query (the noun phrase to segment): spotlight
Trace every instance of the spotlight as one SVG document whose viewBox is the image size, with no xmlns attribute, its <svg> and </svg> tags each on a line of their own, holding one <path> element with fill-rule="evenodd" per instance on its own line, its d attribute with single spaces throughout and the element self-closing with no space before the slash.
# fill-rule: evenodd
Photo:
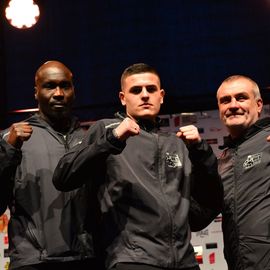
<svg viewBox="0 0 270 270">
<path fill-rule="evenodd" d="M 33 0 L 10 0 L 5 10 L 5 14 L 7 19 L 11 25 L 17 28 L 23 29 L 33 27 L 31 26 L 35 25 L 38 20 L 40 13 L 39 8 L 37 4 L 35 4 Z"/>
</svg>

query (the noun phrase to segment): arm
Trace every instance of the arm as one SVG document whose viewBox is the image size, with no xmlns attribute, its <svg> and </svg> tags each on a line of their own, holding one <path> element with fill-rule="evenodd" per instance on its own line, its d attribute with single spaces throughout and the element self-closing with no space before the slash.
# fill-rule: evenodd
<svg viewBox="0 0 270 270">
<path fill-rule="evenodd" d="M 57 190 L 68 191 L 78 188 L 95 176 L 95 174 L 99 174 L 99 176 L 105 172 L 106 160 L 109 154 L 120 154 L 126 145 L 126 140 L 131 136 L 135 136 L 139 134 L 140 130 L 136 122 L 126 117 L 116 128 L 105 128 L 103 121 L 98 121 L 89 128 L 83 141 L 80 145 L 76 146 L 68 151 L 60 160 L 54 172 L 53 179 L 53 183 Z M 102 177 L 97 177 L 102 181 Z"/>
<path fill-rule="evenodd" d="M 12 197 L 13 191 L 14 179 L 17 167 L 20 163 L 22 158 L 21 146 L 22 147 L 24 141 L 28 140 L 31 136 L 32 132 L 32 128 L 28 122 L 19 122 L 11 125 L 9 129 L 2 137 L 0 143 L 0 179 L 1 183 L 0 200 L 0 213 L 2 213 L 6 210 L 7 206 L 10 201 Z"/>
<path fill-rule="evenodd" d="M 193 179 L 191 191 L 191 205 L 189 217 L 191 229 L 195 231 L 200 230 L 209 225 L 214 218 L 221 212 L 223 204 L 223 187 L 220 176 L 218 172 L 217 158 L 214 154 L 212 149 L 209 144 L 202 140 L 196 127 L 192 125 L 184 127 L 181 127 L 177 135 L 178 137 L 183 138 L 189 151 L 189 157 L 192 163 L 193 168 L 192 169 Z"/>
<path fill-rule="evenodd" d="M 7 143 L 4 139 L 0 139 L 0 180 L 1 184 L 0 195 L 0 215 L 4 213 L 11 199 L 13 191 L 14 176 L 15 176 L 16 169 L 18 165 L 21 161 L 22 155 L 20 150 L 15 148 Z"/>
<path fill-rule="evenodd" d="M 218 172 L 217 158 L 213 152 L 212 148 L 203 140 L 197 144 L 193 144 L 188 147 L 189 151 L 189 157 L 192 163 L 193 169 L 193 180 L 192 185 L 191 194 L 196 201 L 206 207 L 213 210 L 217 211 L 217 215 L 222 210 L 223 202 L 223 187 L 220 176 Z"/>
<path fill-rule="evenodd" d="M 193 166 L 193 179 L 191 193 L 192 198 L 190 212 L 189 216 L 190 226 L 192 231 L 196 231 L 201 230 L 210 224 L 219 213 L 221 212 L 223 204 L 223 187 L 220 176 L 219 177 L 217 166 L 217 159 L 213 152 L 211 147 L 203 140 L 200 144 L 192 145 L 189 149 L 189 156 L 192 162 Z"/>
<path fill-rule="evenodd" d="M 123 142 L 113 134 L 113 129 L 111 128 L 106 129 L 102 121 L 98 121 L 89 128 L 81 144 L 78 145 L 70 149 L 60 160 L 54 172 L 53 179 L 53 183 L 57 190 L 68 191 L 78 188 L 87 182 L 97 174 L 101 174 L 105 173 L 106 159 L 111 154 L 117 154 L 121 153 L 125 146 L 125 141 Z M 98 178 L 102 181 L 101 177 Z"/>
<path fill-rule="evenodd" d="M 189 216 L 189 220 L 190 228 L 192 232 L 196 232 L 202 230 L 208 226 L 219 214 L 219 211 L 215 211 L 215 210 L 210 208 L 204 207 L 191 197 Z"/>
</svg>

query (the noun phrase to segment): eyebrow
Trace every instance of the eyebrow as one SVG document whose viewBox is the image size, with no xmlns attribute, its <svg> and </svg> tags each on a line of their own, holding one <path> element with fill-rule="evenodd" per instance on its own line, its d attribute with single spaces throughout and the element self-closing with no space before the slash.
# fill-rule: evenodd
<svg viewBox="0 0 270 270">
<path fill-rule="evenodd" d="M 147 90 L 148 91 L 154 88 L 154 89 L 158 89 L 158 86 L 154 84 L 150 84 L 152 85 L 145 85 L 141 86 L 139 85 L 131 86 L 133 87 L 129 88 L 129 91 L 136 90 L 142 91 L 142 89 L 144 86 Z"/>
<path fill-rule="evenodd" d="M 219 97 L 219 99 L 220 101 L 225 100 L 227 100 L 233 98 L 233 97 L 238 98 L 240 96 L 248 97 L 250 96 L 248 92 L 242 91 L 244 92 L 239 92 L 233 95 L 226 95 Z"/>
</svg>

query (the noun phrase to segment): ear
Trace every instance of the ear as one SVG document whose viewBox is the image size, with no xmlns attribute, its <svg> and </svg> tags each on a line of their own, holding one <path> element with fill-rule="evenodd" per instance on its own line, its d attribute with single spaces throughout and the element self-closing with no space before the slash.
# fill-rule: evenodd
<svg viewBox="0 0 270 270">
<path fill-rule="evenodd" d="M 258 110 L 259 115 L 260 115 L 263 108 L 263 101 L 261 98 L 257 100 L 257 104 Z"/>
<path fill-rule="evenodd" d="M 161 100 L 160 98 L 160 104 L 163 104 L 164 101 L 165 91 L 166 90 L 162 89 L 160 91 Z"/>
<path fill-rule="evenodd" d="M 125 95 L 123 91 L 120 91 L 119 93 L 119 97 L 122 105 L 125 106 L 126 104 L 125 99 Z"/>
<path fill-rule="evenodd" d="M 38 91 L 36 85 L 34 88 L 35 92 L 34 93 L 35 100 L 37 100 L 37 93 Z"/>
<path fill-rule="evenodd" d="M 75 89 L 73 87 L 73 102 L 76 98 Z"/>
</svg>

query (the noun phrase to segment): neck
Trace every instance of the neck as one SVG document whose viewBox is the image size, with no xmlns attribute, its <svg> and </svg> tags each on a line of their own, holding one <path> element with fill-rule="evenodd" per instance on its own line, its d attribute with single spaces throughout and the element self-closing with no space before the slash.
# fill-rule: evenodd
<svg viewBox="0 0 270 270">
<path fill-rule="evenodd" d="M 63 134 L 67 133 L 69 131 L 71 123 L 71 121 L 70 117 L 58 117 L 60 118 L 55 117 L 51 117 L 47 115 L 45 115 L 41 113 L 40 115 L 42 119 L 48 123 L 54 130 Z"/>
<path fill-rule="evenodd" d="M 137 122 L 141 122 L 143 121 L 155 123 L 156 121 L 156 117 L 137 117 L 131 116 L 131 115 L 127 113 L 127 116 Z"/>
<path fill-rule="evenodd" d="M 238 127 L 234 128 L 230 128 L 230 129 L 228 128 L 229 133 L 232 139 L 235 140 L 236 140 L 244 136 L 247 130 L 247 128 L 241 128 Z"/>
</svg>

